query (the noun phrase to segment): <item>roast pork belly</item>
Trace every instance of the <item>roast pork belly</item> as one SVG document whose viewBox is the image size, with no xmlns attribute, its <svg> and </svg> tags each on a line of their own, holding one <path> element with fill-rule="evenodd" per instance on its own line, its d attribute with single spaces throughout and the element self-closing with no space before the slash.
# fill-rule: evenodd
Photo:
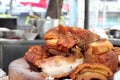
<svg viewBox="0 0 120 80">
<path fill-rule="evenodd" d="M 29 63 L 33 70 L 34 68 L 34 71 L 36 67 L 36 72 L 38 68 L 40 71 L 41 72 L 42 71 L 44 77 L 48 77 L 50 76 L 54 78 L 60 78 L 68 76 L 72 70 L 74 70 L 78 65 L 83 63 L 84 61 L 83 53 L 81 52 L 80 48 L 76 46 L 77 47 L 72 48 L 71 52 L 70 50 L 71 53 L 68 53 L 71 55 L 61 55 L 62 54 L 60 53 L 65 54 L 65 53 L 60 52 L 56 50 L 49 51 L 48 48 L 39 45 L 40 46 L 36 45 L 37 46 L 31 46 L 26 53 L 24 57 L 27 62 Z M 51 53 L 58 54 L 57 55 L 53 55 L 53 54 L 51 56 Z M 60 55 L 58 55 L 59 52 Z"/>
<path fill-rule="evenodd" d="M 56 78 L 60 78 L 65 77 L 69 75 L 71 71 L 73 71 L 78 65 L 83 63 L 84 61 L 84 59 L 82 58 L 77 58 L 72 56 L 68 57 L 60 56 L 55 56 L 51 57 L 47 58 L 49 59 L 45 59 L 41 61 L 39 67 L 42 69 L 43 75 L 44 76 L 46 77 L 49 76 Z"/>
<path fill-rule="evenodd" d="M 29 64 L 33 66 L 37 66 L 36 67 L 38 66 L 38 62 L 46 58 L 48 58 L 48 54 L 43 46 L 39 45 L 33 45 L 35 46 L 30 46 L 30 47 L 27 52 L 26 52 L 24 57 Z"/>
<path fill-rule="evenodd" d="M 94 41 L 95 41 L 100 38 L 100 36 L 94 33 L 89 30 L 83 29 L 84 28 L 73 27 L 60 25 L 58 26 L 53 28 L 47 31 L 45 35 L 44 36 L 45 42 L 46 40 L 46 44 L 49 48 L 53 48 L 58 50 L 63 51 L 66 53 L 70 50 L 69 49 L 73 47 L 74 45 L 78 45 L 80 47 L 84 49 L 88 44 Z"/>
<path fill-rule="evenodd" d="M 70 26 L 57 25 L 59 26 L 55 27 L 54 27 L 47 31 L 45 35 L 44 34 L 44 39 L 46 42 L 47 43 L 43 46 L 39 45 L 31 46 L 25 54 L 24 58 L 29 64 L 31 66 L 37 69 L 38 70 L 40 69 L 39 73 L 40 72 L 42 72 L 42 76 L 47 77 L 52 77 L 59 80 L 60 79 L 65 77 L 70 76 L 72 80 L 87 80 L 96 79 L 103 80 L 107 80 L 109 76 L 111 77 L 118 67 L 118 54 L 119 50 L 113 47 L 113 45 L 109 40 L 105 39 L 101 39 L 99 35 L 88 30 L 81 28 Z"/>
<path fill-rule="evenodd" d="M 111 42 L 109 40 L 105 39 L 100 39 L 94 42 L 90 43 L 86 51 L 84 57 L 85 55 L 85 63 L 98 63 L 108 67 L 114 72 L 117 70 L 118 66 L 118 54 L 113 50 L 113 46 Z"/>
<path fill-rule="evenodd" d="M 83 63 L 85 64 L 80 64 L 80 65 L 76 67 L 76 69 L 71 72 L 70 76 L 72 80 L 108 80 L 108 78 L 113 76 L 113 72 L 107 67 L 104 66 L 100 64 L 89 64 Z"/>
</svg>

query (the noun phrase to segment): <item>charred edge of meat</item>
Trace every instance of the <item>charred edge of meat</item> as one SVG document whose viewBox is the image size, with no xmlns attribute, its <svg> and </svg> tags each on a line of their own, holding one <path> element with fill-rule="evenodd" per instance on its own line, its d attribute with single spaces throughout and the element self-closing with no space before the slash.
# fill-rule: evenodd
<svg viewBox="0 0 120 80">
<path fill-rule="evenodd" d="M 54 80 L 60 80 L 71 79 L 69 76 L 65 76 L 67 77 L 57 78 L 59 79 L 55 78 Z"/>
<path fill-rule="evenodd" d="M 79 58 L 83 57 L 84 53 L 84 50 L 80 47 L 78 45 L 74 45 L 73 47 L 69 49 L 69 54 L 73 55 L 77 55 L 75 56 L 80 55 L 77 57 L 81 57 Z"/>
<path fill-rule="evenodd" d="M 30 68 L 31 72 L 33 71 L 38 72 L 42 72 L 41 68 L 38 68 L 29 62 L 28 63 L 30 67 L 29 70 Z"/>
<path fill-rule="evenodd" d="M 48 48 L 49 57 L 59 55 L 68 56 L 70 55 L 66 53 L 55 49 L 50 48 L 49 50 Z"/>
</svg>

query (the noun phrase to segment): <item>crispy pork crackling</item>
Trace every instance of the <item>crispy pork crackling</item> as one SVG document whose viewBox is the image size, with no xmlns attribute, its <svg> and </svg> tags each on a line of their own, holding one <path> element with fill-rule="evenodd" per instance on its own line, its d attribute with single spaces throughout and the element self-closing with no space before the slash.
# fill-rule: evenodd
<svg viewBox="0 0 120 80">
<path fill-rule="evenodd" d="M 54 77 L 54 78 L 59 80 L 60 79 L 67 76 L 71 76 L 72 80 L 87 80 L 92 79 L 107 80 L 108 77 L 113 75 L 113 72 L 115 72 L 118 66 L 118 58 L 117 49 L 115 49 L 110 41 L 106 39 L 101 39 L 100 36 L 94 33 L 89 30 L 84 30 L 86 29 L 76 27 L 59 25 L 56 27 L 51 28 L 53 29 L 48 30 L 44 36 L 44 39 L 46 43 L 44 46 L 38 45 L 31 46 L 26 53 L 24 57 L 25 59 L 29 64 L 40 72 L 42 72 L 42 75 L 45 77 L 50 77 L 48 76 Z M 80 76 L 79 74 L 78 72 L 80 72 Z M 95 62 L 95 66 L 94 64 Z"/>
<path fill-rule="evenodd" d="M 46 32 L 46 34 L 44 36 L 45 42 L 46 40 L 46 45 L 50 48 L 56 49 L 60 51 L 62 51 L 66 53 L 69 52 L 69 51 L 72 47 L 76 45 L 82 48 L 83 49 L 85 49 L 88 44 L 95 41 L 100 38 L 100 36 L 94 33 L 89 30 L 84 29 L 82 28 L 72 27 L 60 25 L 58 25 L 58 27 L 53 28 Z"/>
<path fill-rule="evenodd" d="M 114 72 L 117 70 L 118 66 L 118 54 L 113 50 L 113 46 L 111 42 L 109 40 L 105 39 L 100 39 L 94 42 L 90 43 L 86 51 L 84 57 L 85 55 L 85 63 L 98 63 L 108 67 Z"/>
<path fill-rule="evenodd" d="M 72 80 L 108 80 L 108 77 L 112 77 L 113 75 L 113 73 L 109 68 L 99 64 L 89 64 L 83 63 L 85 64 L 79 64 L 81 65 L 77 66 L 75 70 L 71 72 L 70 76 Z"/>
<path fill-rule="evenodd" d="M 83 59 L 82 53 L 78 52 L 80 51 L 73 52 L 73 55 L 67 56 L 67 57 L 62 55 L 50 56 L 48 55 L 50 55 L 44 47 L 40 46 L 31 46 L 27 52 L 26 51 L 25 58 L 29 64 L 33 67 L 34 66 L 37 68 L 41 69 L 43 73 L 43 76 L 46 77 L 50 76 L 55 78 L 59 78 L 68 76 L 72 70 L 74 70 L 78 65 L 83 63 L 84 61 L 84 57 Z M 75 50 L 77 49 L 72 49 Z"/>
</svg>

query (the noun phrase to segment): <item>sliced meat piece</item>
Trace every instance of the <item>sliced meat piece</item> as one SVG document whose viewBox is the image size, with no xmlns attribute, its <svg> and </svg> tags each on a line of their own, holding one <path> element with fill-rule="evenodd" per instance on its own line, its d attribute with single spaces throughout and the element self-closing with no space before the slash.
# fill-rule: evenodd
<svg viewBox="0 0 120 80">
<path fill-rule="evenodd" d="M 109 40 L 105 39 L 98 39 L 100 40 L 90 43 L 87 49 L 84 54 L 85 58 L 85 63 L 93 63 L 91 64 L 96 63 L 98 63 L 108 67 L 114 72 L 117 70 L 118 66 L 118 54 L 113 50 L 113 46 L 111 42 Z"/>
<path fill-rule="evenodd" d="M 107 67 L 104 66 L 100 64 L 89 64 L 83 63 L 85 64 L 79 64 L 81 65 L 77 66 L 75 70 L 71 72 L 70 76 L 72 80 L 108 80 L 108 77 L 112 77 L 113 76 L 113 72 Z"/>
<path fill-rule="evenodd" d="M 73 46 L 78 45 L 80 48 L 85 49 L 88 44 L 94 41 L 95 41 L 100 38 L 100 36 L 94 33 L 89 30 L 88 30 L 81 28 L 69 26 L 58 25 L 58 27 L 55 27 L 47 31 L 45 35 L 44 36 L 45 42 L 46 40 L 46 44 L 49 48 L 53 48 L 56 49 L 60 51 L 64 51 L 65 53 L 69 52 L 69 51 Z"/>
<path fill-rule="evenodd" d="M 39 67 L 43 70 L 41 71 L 45 74 L 42 75 L 46 76 L 50 76 L 56 78 L 60 78 L 65 77 L 69 75 L 71 71 L 73 71 L 78 65 L 83 63 L 83 58 L 76 58 L 72 56 L 72 57 L 57 56 L 52 56 L 54 57 L 50 57 L 47 59 L 45 59 L 40 62 Z"/>
</svg>

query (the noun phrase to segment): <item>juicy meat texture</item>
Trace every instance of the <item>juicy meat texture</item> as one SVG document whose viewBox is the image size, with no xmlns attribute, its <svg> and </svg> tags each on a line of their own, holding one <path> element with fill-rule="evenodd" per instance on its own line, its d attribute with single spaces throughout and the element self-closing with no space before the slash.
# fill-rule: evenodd
<svg viewBox="0 0 120 80">
<path fill-rule="evenodd" d="M 44 36 L 45 42 L 46 40 L 46 45 L 50 48 L 58 49 L 56 50 L 67 52 L 65 53 L 69 52 L 70 48 L 71 48 L 76 45 L 84 49 L 85 49 L 88 44 L 94 41 L 95 41 L 100 38 L 100 36 L 88 30 L 87 30 L 80 28 L 75 27 L 71 27 L 60 25 L 57 27 L 55 27 L 46 32 L 46 34 Z"/>
<path fill-rule="evenodd" d="M 64 56 L 60 54 L 62 53 L 56 50 L 49 51 L 47 47 L 46 49 L 46 46 L 42 47 L 44 46 L 31 46 L 24 56 L 27 61 L 32 67 L 32 68 L 36 67 L 37 69 L 41 69 L 43 73 L 43 77 L 44 76 L 46 77 L 51 76 L 55 78 L 59 78 L 68 76 L 72 70 L 74 70 L 78 65 L 83 63 L 84 61 L 83 55 L 80 51 L 78 47 L 75 47 L 73 48 L 71 53 L 68 53 L 71 55 L 67 56 L 66 55 Z M 51 52 L 56 54 L 58 55 L 55 55 L 51 56 L 50 53 Z M 60 55 L 57 54 L 59 53 Z"/>
<path fill-rule="evenodd" d="M 83 63 L 85 64 L 81 64 L 76 67 L 76 69 L 71 72 L 70 76 L 72 80 L 108 80 L 108 77 L 112 77 L 113 75 L 113 73 L 109 68 L 99 64 L 89 64 Z"/>
<path fill-rule="evenodd" d="M 80 63 L 81 65 L 84 61 L 83 62 L 83 58 L 77 58 L 72 56 L 68 57 L 66 57 L 59 55 L 60 56 L 56 56 L 50 57 L 47 59 L 42 60 L 39 65 L 40 69 L 41 67 L 43 74 L 44 72 L 43 76 L 46 76 L 44 77 L 49 76 L 56 78 L 59 78 L 68 76 L 72 70 L 73 71 Z"/>
<path fill-rule="evenodd" d="M 98 63 L 108 67 L 114 72 L 117 70 L 118 66 L 118 54 L 113 50 L 113 46 L 111 42 L 109 40 L 105 39 L 101 39 L 95 42 L 91 43 L 90 43 L 86 51 L 84 57 L 85 55 L 85 63 Z"/>
</svg>

